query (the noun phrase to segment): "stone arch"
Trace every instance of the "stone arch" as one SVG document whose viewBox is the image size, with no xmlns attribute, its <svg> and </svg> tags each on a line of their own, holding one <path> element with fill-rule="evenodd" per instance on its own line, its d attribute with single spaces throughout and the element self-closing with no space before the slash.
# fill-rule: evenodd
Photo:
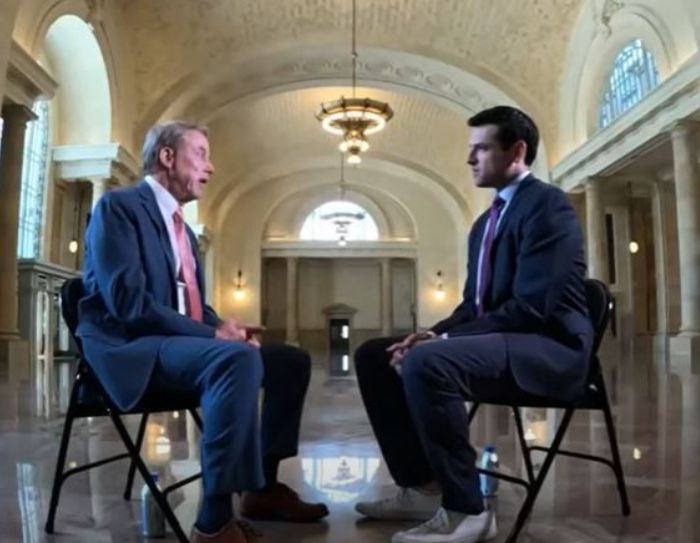
<svg viewBox="0 0 700 543">
<path fill-rule="evenodd" d="M 587 9 L 583 11 L 570 45 L 569 59 L 562 79 L 560 109 L 560 150 L 563 157 L 591 137 L 597 130 L 597 116 L 602 94 L 613 63 L 622 48 L 634 39 L 641 39 L 644 45 L 654 56 L 661 81 L 669 77 L 678 67 L 681 61 L 678 43 L 663 16 L 647 7 L 639 5 L 626 5 L 611 16 L 607 26 L 600 22 L 596 24 Z"/>
<path fill-rule="evenodd" d="M 92 31 L 86 22 L 76 15 L 63 15 L 54 20 L 47 30 L 44 41 L 44 51 L 60 84 L 56 97 L 59 112 L 55 143 L 62 144 L 97 144 L 111 141 L 111 121 L 112 117 L 111 96 L 107 71 L 101 49 Z M 74 62 L 78 52 L 82 62 Z"/>
</svg>

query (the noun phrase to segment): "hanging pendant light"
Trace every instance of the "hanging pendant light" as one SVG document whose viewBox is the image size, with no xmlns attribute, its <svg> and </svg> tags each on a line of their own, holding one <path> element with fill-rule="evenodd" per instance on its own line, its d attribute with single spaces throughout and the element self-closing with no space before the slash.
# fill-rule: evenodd
<svg viewBox="0 0 700 543">
<path fill-rule="evenodd" d="M 368 97 L 362 98 L 356 98 L 356 75 L 358 54 L 356 48 L 356 0 L 352 0 L 352 98 L 342 96 L 337 100 L 321 103 L 316 113 L 316 117 L 321 123 L 322 128 L 331 134 L 343 136 L 343 140 L 339 145 L 340 151 L 348 154 L 347 163 L 352 164 L 359 164 L 361 160 L 360 154 L 367 151 L 370 145 L 366 137 L 382 130 L 393 116 L 393 111 L 389 104 Z"/>
</svg>

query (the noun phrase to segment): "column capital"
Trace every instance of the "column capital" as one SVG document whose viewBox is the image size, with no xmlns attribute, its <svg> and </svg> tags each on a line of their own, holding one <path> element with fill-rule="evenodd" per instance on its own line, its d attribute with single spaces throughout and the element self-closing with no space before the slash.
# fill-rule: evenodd
<svg viewBox="0 0 700 543">
<path fill-rule="evenodd" d="M 671 139 L 684 138 L 693 135 L 700 127 L 700 122 L 689 120 L 684 119 L 676 122 L 671 125 L 668 130 L 670 135 Z"/>
<path fill-rule="evenodd" d="M 27 122 L 35 120 L 37 116 L 30 108 L 22 104 L 9 103 L 2 106 L 2 116 L 4 121 L 8 126 L 14 124 L 21 124 L 26 125 Z"/>
</svg>

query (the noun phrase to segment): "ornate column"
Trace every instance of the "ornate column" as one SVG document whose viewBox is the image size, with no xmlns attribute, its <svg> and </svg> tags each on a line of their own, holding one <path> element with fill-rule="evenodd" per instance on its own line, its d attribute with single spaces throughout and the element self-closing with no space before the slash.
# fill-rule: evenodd
<svg viewBox="0 0 700 543">
<path fill-rule="evenodd" d="M 681 310 L 681 321 L 680 334 L 671 341 L 671 353 L 693 357 L 694 350 L 700 350 L 700 252 L 698 248 L 700 241 L 700 169 L 697 162 L 696 135 L 696 125 L 689 123 L 678 123 L 671 132 L 674 162 L 674 174 L 676 186 L 677 221 L 680 270 Z"/>
<path fill-rule="evenodd" d="M 667 215 L 666 210 L 666 194 L 665 183 L 661 180 L 656 180 L 651 183 L 652 195 L 652 209 L 654 244 L 657 317 L 657 325 L 656 334 L 664 337 L 669 331 L 668 306 L 668 291 L 667 256 L 666 237 L 667 233 L 666 222 Z"/>
<path fill-rule="evenodd" d="M 25 135 L 27 122 L 36 118 L 35 114 L 27 107 L 23 105 L 9 104 L 2 107 L 3 126 L 2 143 L 0 150 L 0 184 L 3 196 L 0 208 L 0 238 L 5 240 L 6 253 L 0 260 L 0 290 L 3 294 L 3 302 L 0 306 L 0 339 L 18 339 L 18 276 L 16 252 L 17 246 L 22 169 Z"/>
<path fill-rule="evenodd" d="M 109 190 L 110 182 L 109 178 L 100 177 L 90 178 L 89 180 L 92 186 L 92 198 L 91 209 L 94 209 L 96 204 L 103 195 Z"/>
<path fill-rule="evenodd" d="M 609 282 L 607 260 L 607 241 L 605 225 L 605 214 L 602 189 L 602 180 L 598 178 L 589 178 L 585 188 L 586 200 L 586 228 L 588 271 L 589 276 L 600 280 L 607 284 Z"/>
<path fill-rule="evenodd" d="M 381 258 L 381 327 L 383 336 L 387 336 L 391 335 L 393 326 L 393 312 L 392 289 L 391 262 L 391 258 Z"/>
<path fill-rule="evenodd" d="M 298 310 L 298 281 L 297 277 L 298 267 L 298 257 L 287 257 L 287 301 L 286 336 L 286 343 L 299 346 L 298 335 L 298 322 L 297 318 Z"/>
</svg>

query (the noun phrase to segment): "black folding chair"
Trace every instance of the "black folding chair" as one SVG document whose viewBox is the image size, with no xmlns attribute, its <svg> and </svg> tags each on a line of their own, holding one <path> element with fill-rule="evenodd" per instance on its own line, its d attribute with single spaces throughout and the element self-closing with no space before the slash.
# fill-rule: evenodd
<svg viewBox="0 0 700 543">
<path fill-rule="evenodd" d="M 82 279 L 76 278 L 66 281 L 61 290 L 62 315 L 78 348 L 79 354 L 78 367 L 72 389 L 60 444 L 45 531 L 49 533 L 54 533 L 54 524 L 61 488 L 67 478 L 78 473 L 119 460 L 127 458 L 131 460 L 127 475 L 124 500 L 130 499 L 136 469 L 140 473 L 176 536 L 183 543 L 189 541 L 167 500 L 168 495 L 175 490 L 200 478 L 201 472 L 183 479 L 161 490 L 153 481 L 149 471 L 140 454 L 148 418 L 151 413 L 187 410 L 201 431 L 202 422 L 197 411 L 199 400 L 196 395 L 170 395 L 166 397 L 145 396 L 134 409 L 127 412 L 120 410 L 109 397 L 84 356 L 80 340 L 75 334 L 78 318 L 78 303 L 84 293 Z M 76 418 L 109 416 L 126 448 L 126 452 L 66 470 L 65 463 L 73 422 Z M 141 420 L 134 441 L 130 436 L 120 416 L 141 413 Z"/>
<path fill-rule="evenodd" d="M 526 470 L 527 480 L 491 470 L 479 469 L 481 473 L 523 486 L 526 490 L 526 498 L 520 509 L 515 523 L 506 541 L 510 543 L 514 543 L 533 508 L 536 498 L 542 487 L 547 474 L 557 454 L 589 460 L 605 464 L 611 468 L 615 474 L 623 516 L 629 516 L 630 509 L 612 414 L 607 394 L 602 370 L 598 356 L 598 349 L 609 321 L 613 305 L 612 298 L 608 289 L 602 282 L 588 278 L 585 283 L 588 308 L 595 334 L 588 377 L 586 382 L 584 394 L 574 401 L 564 402 L 532 395 L 516 389 L 509 391 L 505 394 L 493 392 L 493 397 L 481 397 L 473 403 L 469 411 L 469 422 L 471 422 L 481 404 L 490 404 L 510 407 L 515 419 L 518 437 Z M 561 449 L 560 446 L 571 421 L 573 415 L 576 410 L 598 410 L 603 412 L 609 441 L 612 459 L 599 456 Z M 519 408 L 553 408 L 565 411 L 550 447 L 528 445 Z M 541 451 L 546 453 L 545 458 L 537 474 L 535 474 L 531 457 L 531 451 Z"/>
</svg>

